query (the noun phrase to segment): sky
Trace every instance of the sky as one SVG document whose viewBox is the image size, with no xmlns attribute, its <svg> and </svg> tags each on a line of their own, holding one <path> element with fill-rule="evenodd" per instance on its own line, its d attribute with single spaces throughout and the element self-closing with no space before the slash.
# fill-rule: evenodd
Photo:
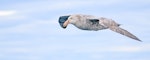
<svg viewBox="0 0 150 60">
<path fill-rule="evenodd" d="M 149 29 L 150 23 L 150 0 L 52 0 L 0 0 L 0 60 L 113 60 L 150 60 L 150 42 L 149 38 L 150 28 Z M 140 42 L 129 38 L 112 31 L 108 29 L 104 30 L 96 31 L 87 31 L 81 30 L 72 25 L 67 25 L 69 26 L 65 29 L 61 28 L 58 22 L 59 16 L 67 15 L 71 15 L 69 14 L 82 14 L 93 15 L 99 17 L 104 17 L 112 19 L 118 23 L 120 23 L 122 28 L 126 29 L 127 30 L 135 35 L 144 42 Z"/>
</svg>

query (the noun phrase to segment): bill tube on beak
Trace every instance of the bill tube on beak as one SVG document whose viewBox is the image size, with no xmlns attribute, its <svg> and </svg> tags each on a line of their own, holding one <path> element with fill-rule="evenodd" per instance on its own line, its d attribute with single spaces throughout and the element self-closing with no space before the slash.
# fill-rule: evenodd
<svg viewBox="0 0 150 60">
<path fill-rule="evenodd" d="M 70 17 L 68 16 L 60 16 L 59 19 L 59 23 L 62 28 L 66 28 L 69 22 L 68 18 Z"/>
</svg>

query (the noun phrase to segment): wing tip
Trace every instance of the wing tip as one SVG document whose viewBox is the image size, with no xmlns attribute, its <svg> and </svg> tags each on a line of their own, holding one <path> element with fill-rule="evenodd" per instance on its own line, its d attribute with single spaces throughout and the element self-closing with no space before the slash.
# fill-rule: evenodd
<svg viewBox="0 0 150 60">
<path fill-rule="evenodd" d="M 140 42 L 144 42 L 138 38 L 135 38 L 135 40 L 139 41 Z"/>
<path fill-rule="evenodd" d="M 138 40 L 138 41 L 143 42 L 142 40 Z"/>
</svg>

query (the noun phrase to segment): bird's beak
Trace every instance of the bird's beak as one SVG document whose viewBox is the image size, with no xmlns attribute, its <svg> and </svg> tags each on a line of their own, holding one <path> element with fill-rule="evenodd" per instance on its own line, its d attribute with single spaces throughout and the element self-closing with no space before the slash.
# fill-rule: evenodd
<svg viewBox="0 0 150 60">
<path fill-rule="evenodd" d="M 69 19 L 68 21 L 69 16 L 62 16 L 60 17 L 59 18 L 59 23 L 62 28 L 66 28 L 69 23 Z"/>
<path fill-rule="evenodd" d="M 69 20 L 66 20 L 63 25 L 64 29 L 65 28 L 68 26 L 69 22 Z"/>
</svg>

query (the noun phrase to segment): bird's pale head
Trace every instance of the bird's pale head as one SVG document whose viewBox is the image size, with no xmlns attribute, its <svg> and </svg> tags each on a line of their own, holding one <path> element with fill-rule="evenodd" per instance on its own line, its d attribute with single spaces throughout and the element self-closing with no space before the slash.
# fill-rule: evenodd
<svg viewBox="0 0 150 60">
<path fill-rule="evenodd" d="M 69 22 L 68 19 L 70 16 L 69 15 L 67 16 L 60 16 L 59 19 L 59 23 L 62 28 L 66 28 Z"/>
</svg>

